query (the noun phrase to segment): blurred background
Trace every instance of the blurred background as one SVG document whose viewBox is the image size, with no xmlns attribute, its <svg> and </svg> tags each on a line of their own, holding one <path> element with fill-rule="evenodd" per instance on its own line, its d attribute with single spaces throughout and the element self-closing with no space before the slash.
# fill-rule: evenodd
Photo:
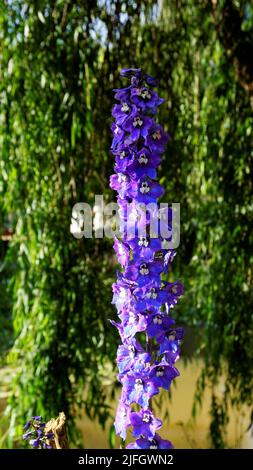
<svg viewBox="0 0 253 470">
<path fill-rule="evenodd" d="M 116 378 L 115 359 L 118 337 L 107 318 L 115 318 L 111 290 L 117 266 L 110 239 L 75 239 L 70 232 L 72 207 L 77 202 L 94 203 L 94 194 L 102 194 L 107 202 L 115 200 L 115 195 L 109 188 L 108 179 L 113 170 L 113 158 L 110 154 L 112 89 L 126 83 L 118 77 L 121 67 L 142 67 L 147 73 L 159 78 L 159 94 L 166 100 L 159 112 L 159 119 L 171 136 L 159 175 L 166 190 L 166 201 L 181 202 L 181 241 L 171 274 L 173 280 L 180 279 L 185 286 L 185 295 L 174 311 L 176 322 L 187 329 L 181 358 L 178 364 L 181 375 L 169 394 L 165 392 L 156 404 L 165 420 L 162 434 L 180 448 L 253 447 L 252 430 L 253 341 L 252 326 L 253 197 L 253 3 L 245 0 L 128 0 L 36 0 L 29 2 L 18 0 L 2 0 L 0 8 L 0 376 L 0 447 L 22 447 L 22 426 L 29 416 L 41 414 L 46 421 L 62 412 L 66 412 L 72 445 L 93 448 L 119 446 L 112 427 L 119 388 Z"/>
</svg>

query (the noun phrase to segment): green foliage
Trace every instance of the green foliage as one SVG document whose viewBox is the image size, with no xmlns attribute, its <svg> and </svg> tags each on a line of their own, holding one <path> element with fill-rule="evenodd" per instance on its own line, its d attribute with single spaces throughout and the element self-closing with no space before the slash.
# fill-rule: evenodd
<svg viewBox="0 0 253 470">
<path fill-rule="evenodd" d="M 116 267 L 110 240 L 75 240 L 69 230 L 72 207 L 78 201 L 93 203 L 95 194 L 102 194 L 108 202 L 113 196 L 108 187 L 108 178 L 113 169 L 110 154 L 110 109 L 112 105 L 112 89 L 119 85 L 119 69 L 125 66 L 141 66 L 160 78 L 161 95 L 166 99 L 159 119 L 172 136 L 162 168 L 161 181 L 166 187 L 166 199 L 181 203 L 181 243 L 173 270 L 185 284 L 185 296 L 175 313 L 180 324 L 184 323 L 195 330 L 195 356 L 202 355 L 205 363 L 196 391 L 196 413 L 206 386 L 212 386 L 211 431 L 213 447 L 224 447 L 229 404 L 238 407 L 252 403 L 252 245 L 252 162 L 253 152 L 252 137 L 253 121 L 249 98 L 238 81 L 234 65 L 218 39 L 210 9 L 204 9 L 207 2 L 164 0 L 160 9 L 154 1 L 128 2 L 82 2 L 41 0 L 26 3 L 18 0 L 1 4 L 0 89 L 1 100 L 0 119 L 1 170 L 0 193 L 1 221 L 11 219 L 14 235 L 7 252 L 1 252 L 2 265 L 0 326 L 4 325 L 2 354 L 9 348 L 8 362 L 16 368 L 9 405 L 10 426 L 9 445 L 13 445 L 20 435 L 23 422 L 34 413 L 47 417 L 56 416 L 61 409 L 66 413 L 72 437 L 76 441 L 74 422 L 81 408 L 93 419 L 97 417 L 103 427 L 110 414 L 110 409 L 106 404 L 103 382 L 107 363 L 114 363 L 117 339 L 107 319 L 114 316 L 111 300 L 111 285 Z M 243 28 L 249 32 L 253 30 L 252 9 L 248 2 L 240 2 L 244 17 Z M 111 428 L 109 437 L 110 445 L 114 445 L 115 436 Z M 218 379 L 225 376 L 225 387 Z"/>
</svg>

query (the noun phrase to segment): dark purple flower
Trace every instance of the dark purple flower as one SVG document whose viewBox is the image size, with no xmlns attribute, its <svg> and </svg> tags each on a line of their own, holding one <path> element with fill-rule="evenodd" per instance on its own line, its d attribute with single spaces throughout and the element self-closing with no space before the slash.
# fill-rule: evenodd
<svg viewBox="0 0 253 470">
<path fill-rule="evenodd" d="M 140 78 L 142 74 L 142 72 L 141 68 L 125 68 L 127 69 L 122 69 L 120 73 L 121 76 L 124 77 L 132 76 L 133 75 Z"/>
<path fill-rule="evenodd" d="M 130 191 L 130 196 L 131 194 L 133 198 L 134 196 L 138 202 L 148 203 L 156 201 L 159 198 L 164 194 L 164 188 L 157 182 L 150 179 L 146 177 L 143 177 L 138 180 L 138 184 L 132 186 L 132 191 Z"/>
<path fill-rule="evenodd" d="M 161 420 L 157 419 L 149 409 L 143 409 L 139 412 L 132 412 L 130 416 L 131 425 L 133 426 L 133 437 L 145 436 L 147 438 L 153 438 L 155 435 L 157 430 L 161 428 L 162 424 Z"/>
<path fill-rule="evenodd" d="M 149 439 L 141 438 L 136 440 L 136 442 L 128 444 L 127 449 L 154 449 L 152 450 L 159 449 L 173 449 L 173 445 L 172 444 L 169 440 L 165 440 L 161 438 L 157 433 L 153 438 Z"/>
<path fill-rule="evenodd" d="M 157 280 L 159 281 L 153 282 L 142 287 L 134 289 L 133 292 L 136 301 L 135 308 L 140 311 L 150 310 L 150 308 L 155 307 L 155 308 L 159 307 L 164 304 L 168 296 L 167 292 L 164 289 L 160 288 L 161 284 L 161 280 Z"/>
<path fill-rule="evenodd" d="M 23 435 L 23 440 L 26 440 L 31 437 L 31 436 L 34 432 L 35 431 L 30 431 L 24 434 Z"/>
<path fill-rule="evenodd" d="M 148 136 L 148 132 L 151 127 L 152 127 L 154 123 L 152 119 L 147 116 L 145 116 L 138 112 L 136 108 L 135 108 L 131 114 L 125 119 L 122 125 L 122 129 L 127 132 L 129 133 L 129 137 L 131 142 L 135 142 L 136 141 L 141 137 L 145 138 Z"/>
<path fill-rule="evenodd" d="M 183 285 L 178 281 L 173 282 L 175 283 L 165 283 L 165 288 L 164 288 L 167 293 L 166 303 L 167 303 L 169 308 L 173 308 L 177 303 L 179 298 L 183 293 Z"/>
<path fill-rule="evenodd" d="M 164 99 L 159 98 L 158 94 L 151 90 L 146 87 L 142 86 L 143 87 L 133 87 L 131 91 L 131 98 L 133 103 L 138 106 L 144 108 L 151 109 L 153 108 L 155 112 L 157 107 L 164 102 Z"/>
<path fill-rule="evenodd" d="M 148 315 L 147 322 L 147 333 L 150 338 L 154 337 L 159 335 L 169 328 L 170 328 L 173 323 L 173 320 L 166 315 L 162 313 L 157 312 L 155 313 L 150 314 L 152 315 Z"/>
<path fill-rule="evenodd" d="M 135 173 L 137 179 L 143 177 L 156 178 L 156 169 L 159 165 L 161 161 L 160 155 L 151 154 L 147 148 L 144 147 L 136 153 L 129 164 L 126 171 Z"/>
<path fill-rule="evenodd" d="M 37 431 L 37 437 L 39 438 L 43 437 L 44 433 L 44 429 L 37 428 L 39 429 L 35 430 Z"/>
<path fill-rule="evenodd" d="M 165 355 L 163 357 L 165 358 L 166 362 L 172 365 L 178 360 L 180 356 L 180 352 L 181 350 L 179 345 L 175 343 L 174 343 L 171 347 L 170 351 L 166 351 L 166 352 L 161 354 Z"/>
<path fill-rule="evenodd" d="M 32 420 L 31 420 L 26 423 L 25 424 L 23 427 L 23 428 L 25 431 L 29 429 L 31 425 Z"/>
<path fill-rule="evenodd" d="M 41 422 L 42 418 L 41 416 L 36 416 L 32 417 L 33 420 Z"/>
<path fill-rule="evenodd" d="M 128 174 L 129 170 L 134 163 L 136 159 L 136 154 L 134 149 L 127 148 L 123 147 L 124 148 L 119 148 L 115 153 L 115 162 L 116 160 L 115 171 L 117 172 L 124 173 Z"/>
<path fill-rule="evenodd" d="M 161 272 L 163 268 L 162 264 L 159 259 L 152 262 L 148 261 L 142 258 L 140 258 L 135 261 L 130 261 L 126 270 L 126 276 L 130 279 L 134 281 L 138 282 L 139 286 L 142 286 L 146 284 L 149 284 L 151 280 L 159 282 Z"/>
<path fill-rule="evenodd" d="M 133 252 L 134 257 L 136 256 L 137 258 L 141 257 L 148 261 L 153 261 L 156 252 L 160 250 L 161 248 L 161 240 L 157 238 L 143 237 L 139 237 L 141 238 L 135 238 L 131 240 L 128 241 L 128 243 Z"/>
<path fill-rule="evenodd" d="M 115 92 L 115 99 L 116 99 L 122 102 L 126 102 L 130 103 L 130 96 L 132 87 L 131 86 L 124 88 L 120 89 L 116 89 L 112 90 Z"/>
<path fill-rule="evenodd" d="M 149 378 L 156 387 L 161 387 L 167 389 L 165 390 L 169 390 L 172 381 L 175 377 L 179 376 L 179 373 L 177 369 L 169 364 L 165 363 L 166 362 L 162 362 L 152 367 L 151 366 L 150 371 Z"/>
<path fill-rule="evenodd" d="M 38 448 L 40 445 L 40 439 L 38 438 L 36 439 L 31 439 L 29 442 L 30 445 L 34 448 Z"/>
<path fill-rule="evenodd" d="M 145 80 L 147 84 L 148 85 L 154 87 L 158 85 L 158 80 L 155 78 L 147 74 L 145 74 Z"/>
<path fill-rule="evenodd" d="M 184 334 L 184 332 L 183 328 L 179 328 L 171 329 L 171 328 L 166 331 L 161 332 L 157 339 L 160 344 L 160 347 L 159 354 L 166 354 L 166 360 L 171 362 L 171 363 L 175 362 L 178 358 L 179 357 L 180 347 L 179 348 L 180 343 L 183 338 Z"/>
<path fill-rule="evenodd" d="M 131 115 L 132 108 L 130 104 L 126 102 L 122 102 L 121 104 L 113 106 L 112 113 L 113 116 L 116 120 L 117 125 L 120 126 L 122 125 L 128 116 L 130 113 Z"/>
<path fill-rule="evenodd" d="M 156 125 L 149 131 L 148 135 L 145 140 L 145 144 L 150 150 L 152 152 L 162 153 L 169 139 L 169 135 L 163 130 L 162 126 L 158 125 Z"/>
</svg>

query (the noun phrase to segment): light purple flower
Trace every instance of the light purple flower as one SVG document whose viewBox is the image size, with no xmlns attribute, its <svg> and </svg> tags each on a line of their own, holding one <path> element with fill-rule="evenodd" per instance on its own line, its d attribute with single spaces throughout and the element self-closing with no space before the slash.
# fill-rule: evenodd
<svg viewBox="0 0 253 470">
<path fill-rule="evenodd" d="M 129 256 L 130 252 L 129 248 L 126 244 L 119 240 L 118 240 L 116 236 L 114 239 L 114 244 L 113 246 L 115 251 L 117 255 L 118 260 L 122 267 L 124 267 L 128 264 L 129 260 Z"/>
<path fill-rule="evenodd" d="M 126 435 L 127 429 L 131 424 L 130 418 L 131 410 L 130 406 L 126 405 L 123 401 L 119 401 L 116 414 L 115 421 L 115 428 L 116 432 L 121 438 L 126 439 Z"/>
</svg>

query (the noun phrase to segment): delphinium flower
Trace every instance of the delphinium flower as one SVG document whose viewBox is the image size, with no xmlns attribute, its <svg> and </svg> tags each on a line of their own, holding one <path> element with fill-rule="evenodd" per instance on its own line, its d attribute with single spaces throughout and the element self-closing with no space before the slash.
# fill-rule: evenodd
<svg viewBox="0 0 253 470">
<path fill-rule="evenodd" d="M 53 432 L 45 432 L 46 423 L 42 421 L 42 416 L 33 416 L 24 426 L 24 430 L 23 439 L 28 441 L 32 448 L 43 449 L 50 449 L 52 448 L 49 442 L 55 438 Z"/>
<path fill-rule="evenodd" d="M 115 174 L 111 176 L 110 185 L 117 193 L 120 222 L 120 235 L 115 237 L 114 246 L 122 270 L 117 273 L 117 281 L 113 286 L 113 300 L 118 312 L 119 322 L 111 321 L 118 330 L 123 344 L 118 347 L 117 361 L 119 372 L 118 378 L 122 385 L 122 390 L 115 421 L 116 432 L 125 440 L 128 428 L 132 427 L 132 433 L 136 441 L 128 445 L 127 448 L 155 449 L 172 447 L 171 442 L 160 437 L 157 432 L 162 427 L 162 421 L 154 416 L 152 406 L 152 397 L 156 396 L 161 389 L 169 390 L 171 383 L 179 374 L 174 364 L 179 357 L 183 330 L 175 327 L 175 322 L 171 315 L 171 310 L 176 304 L 184 289 L 179 281 L 169 283 L 162 278 L 166 274 L 176 253 L 174 249 L 166 249 L 164 241 L 169 241 L 171 225 L 171 208 L 165 219 L 159 207 L 158 199 L 163 195 L 164 189 L 157 181 L 157 168 L 161 162 L 161 157 L 169 137 L 161 125 L 156 122 L 157 107 L 164 102 L 153 89 L 157 84 L 157 80 L 146 74 L 140 69 L 123 69 L 121 75 L 130 79 L 130 85 L 125 88 L 115 90 L 115 97 L 118 102 L 113 108 L 112 113 L 114 120 L 112 127 L 113 136 L 112 151 L 115 157 Z M 157 214 L 159 231 L 152 237 L 150 212 L 142 210 L 145 205 L 152 206 L 152 212 Z M 168 236 L 162 234 L 166 225 Z"/>
</svg>

